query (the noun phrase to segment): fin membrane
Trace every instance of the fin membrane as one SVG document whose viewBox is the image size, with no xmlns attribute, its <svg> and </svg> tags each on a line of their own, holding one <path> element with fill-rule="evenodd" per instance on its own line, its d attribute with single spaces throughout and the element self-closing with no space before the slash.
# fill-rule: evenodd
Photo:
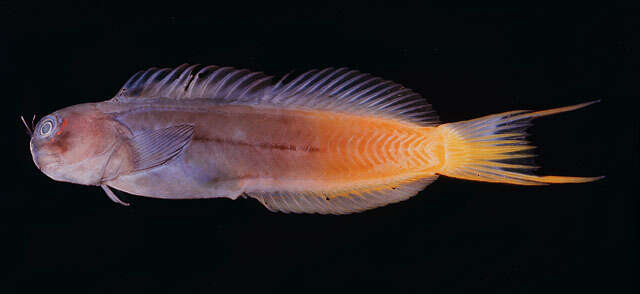
<svg viewBox="0 0 640 294">
<path fill-rule="evenodd" d="M 316 192 L 276 192 L 246 193 L 251 197 L 256 199 L 272 212 L 299 213 L 340 214 L 346 214 L 355 213 L 398 202 L 405 200 L 415 195 L 436 179 L 438 175 L 432 175 L 427 177 L 403 183 L 392 184 L 382 189 L 377 190 L 361 191 L 355 190 L 351 192 L 343 194 Z"/>
<path fill-rule="evenodd" d="M 131 141 L 135 154 L 135 171 L 145 170 L 159 166 L 169 161 L 181 153 L 182 150 L 188 145 L 192 138 L 194 126 L 189 125 L 180 125 L 162 129 L 149 131 L 144 132 L 133 137 Z"/>
</svg>

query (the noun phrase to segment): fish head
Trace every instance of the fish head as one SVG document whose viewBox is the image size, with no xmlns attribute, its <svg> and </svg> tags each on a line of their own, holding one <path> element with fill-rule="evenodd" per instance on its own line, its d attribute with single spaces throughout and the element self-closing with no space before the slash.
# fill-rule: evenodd
<svg viewBox="0 0 640 294">
<path fill-rule="evenodd" d="M 123 127 L 109 115 L 104 113 L 97 108 L 94 103 L 76 105 L 59 110 L 43 117 L 34 127 L 30 142 L 30 150 L 35 164 L 42 172 L 54 180 L 87 185 L 99 185 L 103 180 L 106 166 L 122 135 Z"/>
</svg>

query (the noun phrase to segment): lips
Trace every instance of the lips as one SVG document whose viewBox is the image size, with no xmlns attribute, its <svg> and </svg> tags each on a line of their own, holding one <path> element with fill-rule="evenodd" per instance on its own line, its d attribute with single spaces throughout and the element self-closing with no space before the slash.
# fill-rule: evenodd
<svg viewBox="0 0 640 294">
<path fill-rule="evenodd" d="M 34 162 L 38 168 L 42 171 L 49 169 L 58 165 L 61 163 L 61 160 L 59 156 L 60 155 L 39 151 L 32 149 L 32 154 Z"/>
<path fill-rule="evenodd" d="M 60 157 L 56 154 L 43 151 L 38 144 L 34 144 L 33 139 L 30 143 L 30 149 L 33 159 L 33 160 L 39 170 L 43 171 L 48 168 L 53 164 L 60 164 Z"/>
</svg>

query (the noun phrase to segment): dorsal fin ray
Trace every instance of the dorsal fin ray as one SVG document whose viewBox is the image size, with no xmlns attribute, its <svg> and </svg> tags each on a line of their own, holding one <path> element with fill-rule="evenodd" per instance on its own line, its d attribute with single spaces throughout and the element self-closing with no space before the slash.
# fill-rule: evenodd
<svg viewBox="0 0 640 294">
<path fill-rule="evenodd" d="M 345 112 L 363 115 L 373 115 L 403 120 L 425 126 L 438 124 L 437 116 L 425 99 L 411 90 L 399 84 L 348 68 L 328 68 L 321 70 L 311 70 L 291 78 L 287 75 L 274 84 L 271 77 L 262 73 L 229 67 L 207 66 L 195 71 L 200 66 L 184 64 L 173 69 L 167 68 L 152 68 L 137 73 L 130 78 L 111 101 L 118 102 L 131 102 L 137 99 L 159 98 L 182 99 L 201 99 L 218 104 L 239 104 L 260 105 Z"/>
</svg>

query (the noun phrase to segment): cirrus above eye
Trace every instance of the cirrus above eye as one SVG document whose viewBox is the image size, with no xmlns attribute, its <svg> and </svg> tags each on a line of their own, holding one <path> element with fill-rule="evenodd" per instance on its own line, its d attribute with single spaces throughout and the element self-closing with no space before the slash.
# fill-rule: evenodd
<svg viewBox="0 0 640 294">
<path fill-rule="evenodd" d="M 41 136 L 47 136 L 51 134 L 54 128 L 54 124 L 53 120 L 49 119 L 48 119 L 44 121 L 41 126 L 39 132 Z"/>
</svg>

